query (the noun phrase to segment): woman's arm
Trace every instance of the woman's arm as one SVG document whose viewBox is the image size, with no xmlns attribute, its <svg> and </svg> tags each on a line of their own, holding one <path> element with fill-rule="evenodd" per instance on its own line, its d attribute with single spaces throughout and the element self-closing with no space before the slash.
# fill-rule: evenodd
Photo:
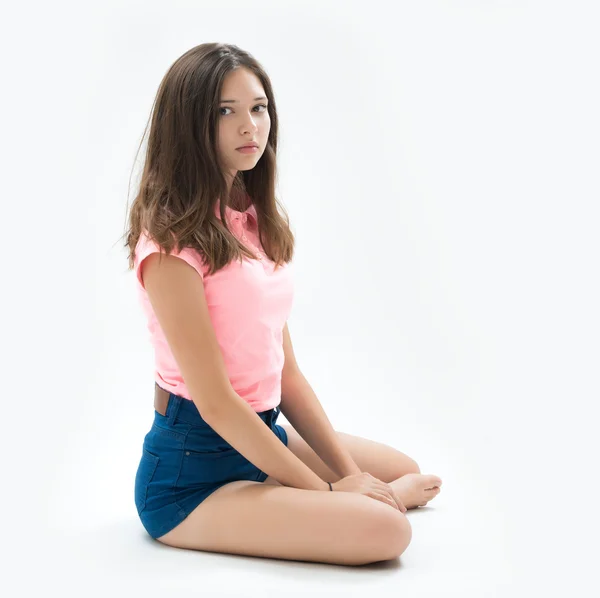
<svg viewBox="0 0 600 598">
<path fill-rule="evenodd" d="M 282 377 L 282 388 L 281 411 L 293 427 L 329 468 L 342 478 L 354 474 L 361 472 L 349 453 L 341 442 L 315 393 L 307 380 L 300 370 L 295 357 L 288 327 L 286 322 L 283 333 L 283 343 L 285 359 Z"/>
<path fill-rule="evenodd" d="M 254 410 L 233 389 L 229 380 L 224 361 L 209 315 L 202 278 L 191 266 L 179 257 L 162 255 L 161 261 L 157 252 L 146 257 L 143 266 L 143 283 L 154 311 L 194 402 L 204 420 L 231 445 L 252 463 L 285 486 L 315 490 L 329 490 L 329 485 L 290 451 L 264 423 Z"/>
</svg>

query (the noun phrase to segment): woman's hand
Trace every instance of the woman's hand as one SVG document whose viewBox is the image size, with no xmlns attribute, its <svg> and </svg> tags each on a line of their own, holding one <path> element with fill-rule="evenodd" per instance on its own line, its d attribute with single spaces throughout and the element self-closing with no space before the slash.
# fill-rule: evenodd
<svg viewBox="0 0 600 598">
<path fill-rule="evenodd" d="M 345 477 L 332 484 L 332 490 L 359 493 L 381 501 L 404 513 L 407 510 L 397 494 L 390 485 L 376 478 L 367 472 L 356 473 Z"/>
</svg>

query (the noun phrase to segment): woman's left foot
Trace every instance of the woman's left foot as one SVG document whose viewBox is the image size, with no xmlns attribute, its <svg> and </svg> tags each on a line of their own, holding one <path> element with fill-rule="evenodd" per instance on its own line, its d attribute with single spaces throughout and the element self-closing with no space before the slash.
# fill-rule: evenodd
<svg viewBox="0 0 600 598">
<path fill-rule="evenodd" d="M 438 476 L 413 473 L 409 473 L 394 481 L 392 485 L 404 505 L 408 510 L 420 506 L 424 506 L 431 500 L 437 496 L 441 490 L 442 480 Z"/>
</svg>

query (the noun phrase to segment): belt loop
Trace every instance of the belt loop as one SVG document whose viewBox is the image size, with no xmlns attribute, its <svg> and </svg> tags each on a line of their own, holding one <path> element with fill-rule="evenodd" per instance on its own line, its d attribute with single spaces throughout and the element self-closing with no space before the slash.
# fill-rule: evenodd
<svg viewBox="0 0 600 598">
<path fill-rule="evenodd" d="M 168 425 L 174 425 L 175 420 L 182 402 L 182 398 L 170 392 L 167 404 L 167 409 Z"/>
</svg>

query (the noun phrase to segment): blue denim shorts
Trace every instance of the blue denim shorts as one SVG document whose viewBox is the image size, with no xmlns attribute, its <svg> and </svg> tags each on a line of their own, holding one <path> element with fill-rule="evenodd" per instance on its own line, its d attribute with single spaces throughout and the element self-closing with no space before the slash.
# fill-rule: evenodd
<svg viewBox="0 0 600 598">
<path fill-rule="evenodd" d="M 234 448 L 212 428 L 202 418 L 193 401 L 170 392 L 165 416 L 154 410 L 154 422 L 144 438 L 141 457 L 135 478 L 135 503 L 139 517 L 147 533 L 155 539 L 169 532 L 185 519 L 200 503 L 221 486 L 236 480 L 248 480 L 263 482 L 269 476 L 253 464 Z M 257 414 L 287 447 L 288 439 L 285 429 L 275 423 L 281 410 L 276 407 Z"/>
</svg>

